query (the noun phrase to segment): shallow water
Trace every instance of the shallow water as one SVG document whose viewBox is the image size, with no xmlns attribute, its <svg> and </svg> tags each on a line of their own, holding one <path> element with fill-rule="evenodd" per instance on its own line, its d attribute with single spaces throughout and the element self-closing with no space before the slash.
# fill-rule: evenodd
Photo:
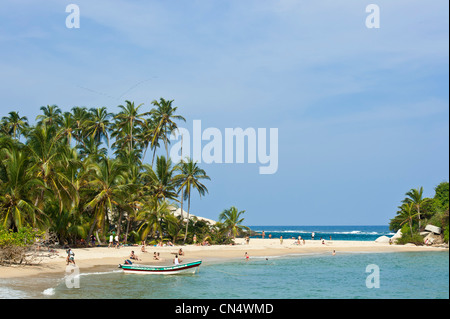
<svg viewBox="0 0 450 319">
<path fill-rule="evenodd" d="M 449 298 L 449 251 L 438 252 L 366 253 L 341 253 L 334 256 L 327 254 L 302 254 L 279 257 L 251 257 L 249 261 L 240 259 L 224 262 L 207 262 L 202 265 L 198 274 L 192 275 L 172 275 L 164 276 L 125 274 L 115 267 L 104 267 L 79 274 L 79 288 L 68 288 L 64 276 L 29 279 L 0 280 L 0 298 L 48 298 L 63 299 L 76 298 L 80 299 L 103 298 L 164 299 L 225 299 L 326 299 L 339 298 L 344 299 L 367 298 L 398 299 L 417 298 L 422 299 Z M 373 269 L 366 269 L 370 265 L 379 269 L 379 288 L 367 288 L 366 281 L 371 285 L 377 281 Z"/>
</svg>

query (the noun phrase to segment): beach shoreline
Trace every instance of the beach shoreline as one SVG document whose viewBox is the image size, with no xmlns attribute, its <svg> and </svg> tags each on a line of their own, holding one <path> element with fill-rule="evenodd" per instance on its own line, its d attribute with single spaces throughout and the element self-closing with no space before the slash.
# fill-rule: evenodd
<svg viewBox="0 0 450 319">
<path fill-rule="evenodd" d="M 381 252 L 409 252 L 432 251 L 448 251 L 448 248 L 425 246 L 403 245 L 390 245 L 386 243 L 379 243 L 372 241 L 325 241 L 325 245 L 319 240 L 306 240 L 304 245 L 297 245 L 295 239 L 284 239 L 282 245 L 279 239 L 251 239 L 249 244 L 246 244 L 244 239 L 237 238 L 235 245 L 225 245 L 197 246 L 193 245 L 156 247 L 152 246 L 146 246 L 146 252 L 141 252 L 141 246 L 126 246 L 118 248 L 99 247 L 85 248 L 73 248 L 76 264 L 81 272 L 101 266 L 116 266 L 128 259 L 132 250 L 141 260 L 136 263 L 149 264 L 171 264 L 174 256 L 181 247 L 185 255 L 180 258 L 185 261 L 200 259 L 206 262 L 217 262 L 242 258 L 246 252 L 252 257 L 274 257 L 300 254 L 331 254 L 334 249 L 336 254 L 360 252 L 376 253 Z M 47 274 L 65 274 L 66 268 L 66 253 L 64 249 L 57 249 L 58 254 L 51 257 L 43 257 L 38 264 L 22 266 L 0 266 L 0 279 L 17 278 Z M 154 252 L 160 253 L 161 260 L 153 260 Z"/>
</svg>

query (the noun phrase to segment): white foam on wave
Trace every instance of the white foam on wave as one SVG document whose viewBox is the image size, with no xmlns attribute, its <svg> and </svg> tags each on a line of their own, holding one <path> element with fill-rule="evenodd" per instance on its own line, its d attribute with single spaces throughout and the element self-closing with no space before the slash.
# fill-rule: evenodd
<svg viewBox="0 0 450 319">
<path fill-rule="evenodd" d="M 27 294 L 25 292 L 17 290 L 7 287 L 1 287 L 0 285 L 0 299 L 19 299 L 26 298 L 27 296 Z"/>
<path fill-rule="evenodd" d="M 99 272 L 81 273 L 78 275 L 82 276 L 99 275 L 102 275 L 115 273 L 122 272 L 122 270 L 115 270 L 111 271 Z"/>
<path fill-rule="evenodd" d="M 51 296 L 55 295 L 56 291 L 55 288 L 49 288 L 45 289 L 42 293 L 42 294 L 47 296 Z"/>
<path fill-rule="evenodd" d="M 313 232 L 316 234 L 332 234 L 353 235 L 381 235 L 385 234 L 383 232 L 379 232 L 373 231 L 372 232 L 368 231 L 355 230 L 351 231 L 315 231 L 295 230 L 264 230 L 265 232 L 266 234 L 275 233 L 295 233 L 310 234 Z M 254 230 L 257 232 L 262 232 L 263 230 Z"/>
</svg>

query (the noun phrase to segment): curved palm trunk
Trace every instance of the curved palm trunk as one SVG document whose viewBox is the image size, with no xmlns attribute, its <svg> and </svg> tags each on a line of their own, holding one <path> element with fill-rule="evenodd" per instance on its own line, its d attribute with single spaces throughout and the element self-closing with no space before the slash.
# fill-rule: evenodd
<svg viewBox="0 0 450 319">
<path fill-rule="evenodd" d="M 187 236 L 189 221 L 190 204 L 190 194 L 189 192 L 188 200 L 188 204 L 187 219 L 185 233 L 183 244 L 185 244 Z"/>
<path fill-rule="evenodd" d="M 421 222 L 420 209 L 420 205 L 417 205 L 418 215 L 418 219 L 419 223 L 418 221 L 419 229 L 419 233 L 421 230 Z"/>
<path fill-rule="evenodd" d="M 152 161 L 152 169 L 153 167 L 154 162 L 156 151 L 156 147 L 154 147 L 154 149 Z"/>
</svg>

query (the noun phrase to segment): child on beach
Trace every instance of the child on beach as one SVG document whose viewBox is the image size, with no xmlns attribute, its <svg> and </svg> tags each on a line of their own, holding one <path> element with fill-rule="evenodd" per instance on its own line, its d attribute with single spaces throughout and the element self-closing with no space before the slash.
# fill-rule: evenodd
<svg viewBox="0 0 450 319">
<path fill-rule="evenodd" d="M 74 253 L 70 248 L 66 251 L 68 255 L 66 259 L 66 265 L 69 265 L 69 263 L 73 263 L 75 265 L 74 257 Z"/>
</svg>

